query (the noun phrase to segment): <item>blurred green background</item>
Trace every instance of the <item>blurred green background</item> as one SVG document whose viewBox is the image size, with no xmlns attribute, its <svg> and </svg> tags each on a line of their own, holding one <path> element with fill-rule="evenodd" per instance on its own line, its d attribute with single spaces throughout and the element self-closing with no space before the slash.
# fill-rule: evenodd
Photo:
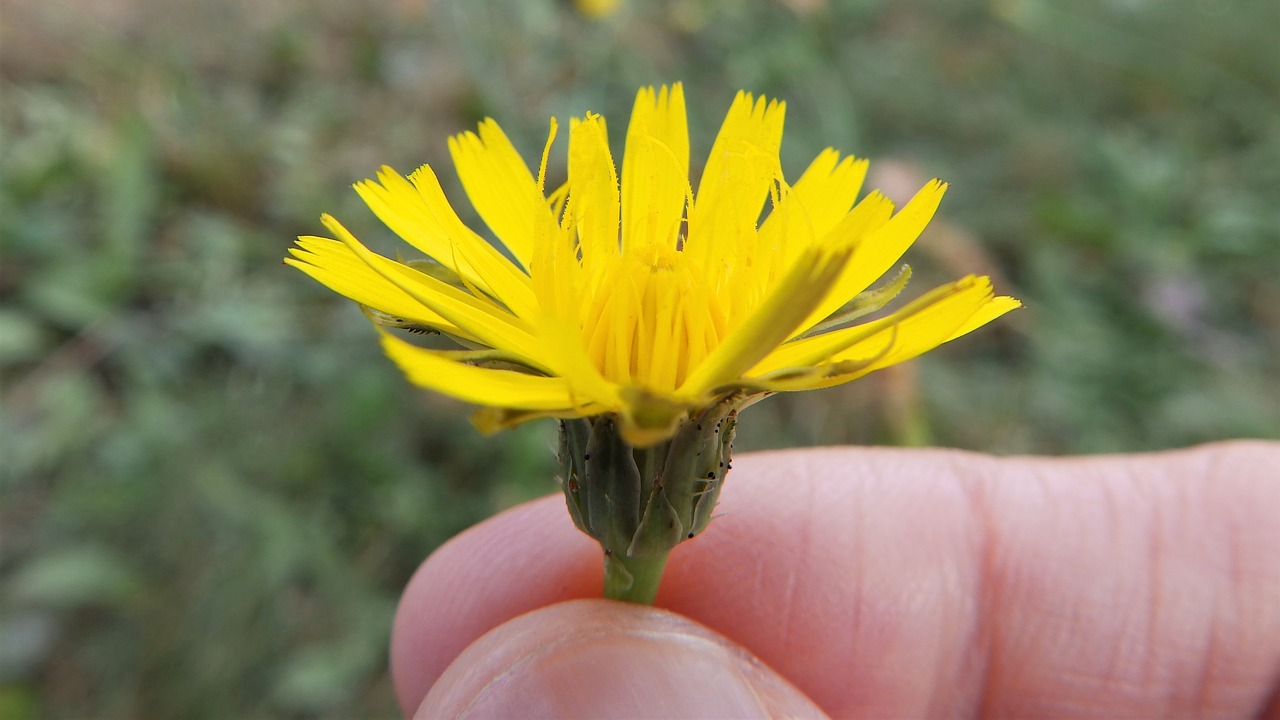
<svg viewBox="0 0 1280 720">
<path fill-rule="evenodd" d="M 1156 449 L 1236 436 L 1280 438 L 1280 4 L 1270 0 L 1115 0 L 635 2 L 596 20 L 566 2 L 162 0 L 0 1 L 0 639 L 0 718 L 396 717 L 384 652 L 397 594 L 422 558 L 449 536 L 509 505 L 555 490 L 549 421 L 487 439 L 473 431 L 460 404 L 413 391 L 380 352 L 359 310 L 279 262 L 294 235 L 319 232 L 318 214 L 330 210 L 385 253 L 396 247 L 348 186 L 386 162 L 405 172 L 430 161 L 465 215 L 469 210 L 447 163 L 445 137 L 492 115 L 535 160 L 551 114 L 563 120 L 591 108 L 611 118 L 616 143 L 640 84 L 685 81 L 698 163 L 737 88 L 788 100 L 784 163 L 792 178 L 826 145 L 873 158 L 873 183 L 902 198 L 936 174 L 954 183 L 938 219 L 909 257 L 918 271 L 909 295 L 967 271 L 988 272 L 1029 309 L 916 362 L 837 390 L 768 400 L 744 417 L 740 449 L 829 443 L 936 444 L 1003 453 L 1070 453 Z"/>
</svg>

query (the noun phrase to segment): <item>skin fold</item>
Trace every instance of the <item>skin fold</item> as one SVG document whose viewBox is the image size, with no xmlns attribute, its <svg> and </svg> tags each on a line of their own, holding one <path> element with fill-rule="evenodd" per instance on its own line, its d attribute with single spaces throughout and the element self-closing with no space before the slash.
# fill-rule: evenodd
<svg viewBox="0 0 1280 720">
<path fill-rule="evenodd" d="M 950 450 L 828 448 L 737 456 L 715 519 L 704 535 L 675 549 L 655 605 L 671 613 L 596 600 L 601 590 L 599 547 L 573 527 L 559 495 L 519 506 L 456 537 L 426 560 L 405 591 L 394 627 L 391 654 L 393 676 L 404 712 L 427 717 L 496 714 L 530 708 L 532 686 L 547 715 L 588 716 L 606 707 L 641 716 L 645 707 L 622 677 L 675 677 L 664 697 L 708 691 L 706 678 L 723 674 L 752 687 L 760 715 L 814 716 L 817 708 L 833 717 L 1280 717 L 1280 443 L 1242 441 L 1153 454 L 1070 458 L 1001 458 Z M 678 688 L 682 679 L 716 663 L 731 669 Z M 735 686 L 713 700 L 738 709 Z"/>
</svg>

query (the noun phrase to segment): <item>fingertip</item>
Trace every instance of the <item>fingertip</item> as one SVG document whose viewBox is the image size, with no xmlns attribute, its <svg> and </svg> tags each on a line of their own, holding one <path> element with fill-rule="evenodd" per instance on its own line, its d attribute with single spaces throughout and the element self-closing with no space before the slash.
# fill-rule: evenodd
<svg viewBox="0 0 1280 720">
<path fill-rule="evenodd" d="M 471 642 L 500 623 L 539 607 L 574 598 L 599 597 L 602 593 L 598 546 L 572 526 L 560 497 L 548 497 L 502 513 L 462 533 L 435 551 L 420 567 L 409 582 L 399 604 L 393 625 L 390 652 L 390 670 L 399 703 L 406 716 L 412 715 L 436 679 Z"/>
<path fill-rule="evenodd" d="M 419 708 L 415 717 L 580 717 L 599 718 L 622 717 L 825 717 L 813 702 L 771 669 L 728 640 L 689 619 L 661 609 L 603 600 L 577 600 L 554 605 L 528 613 L 492 630 L 467 648 L 443 673 Z"/>
</svg>

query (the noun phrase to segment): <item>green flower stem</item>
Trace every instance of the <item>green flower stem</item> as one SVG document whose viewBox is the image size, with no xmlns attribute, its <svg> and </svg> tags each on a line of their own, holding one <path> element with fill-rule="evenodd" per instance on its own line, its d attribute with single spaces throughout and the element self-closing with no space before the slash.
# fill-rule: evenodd
<svg viewBox="0 0 1280 720">
<path fill-rule="evenodd" d="M 650 605 L 654 602 L 668 557 L 668 552 L 657 555 L 645 557 L 630 557 L 613 554 L 605 556 L 604 594 L 607 599 Z"/>
</svg>

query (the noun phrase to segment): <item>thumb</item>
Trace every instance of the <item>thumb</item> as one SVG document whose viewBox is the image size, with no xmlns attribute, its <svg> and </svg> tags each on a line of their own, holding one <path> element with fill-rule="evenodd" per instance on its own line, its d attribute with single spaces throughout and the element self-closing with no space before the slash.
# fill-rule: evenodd
<svg viewBox="0 0 1280 720">
<path fill-rule="evenodd" d="M 716 717 L 757 718 L 773 717 L 820 718 L 826 715 L 796 688 L 743 649 L 701 625 L 670 611 L 605 600 L 577 600 L 544 607 L 516 618 L 488 632 L 460 654 L 437 681 L 417 711 L 415 718 L 460 718 L 505 717 L 539 718 Z"/>
</svg>

